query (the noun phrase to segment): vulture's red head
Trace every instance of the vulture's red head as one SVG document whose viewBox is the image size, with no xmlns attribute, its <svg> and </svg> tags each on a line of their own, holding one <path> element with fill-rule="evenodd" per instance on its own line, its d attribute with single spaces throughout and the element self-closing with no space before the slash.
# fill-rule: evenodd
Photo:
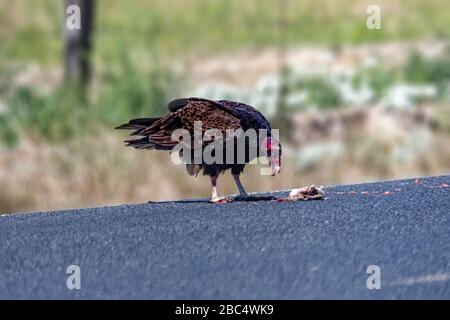
<svg viewBox="0 0 450 320">
<path fill-rule="evenodd" d="M 282 147 L 280 143 L 277 139 L 270 137 L 266 137 L 263 141 L 262 145 L 265 150 L 272 172 L 272 176 L 274 176 L 281 172 L 281 163 Z"/>
</svg>

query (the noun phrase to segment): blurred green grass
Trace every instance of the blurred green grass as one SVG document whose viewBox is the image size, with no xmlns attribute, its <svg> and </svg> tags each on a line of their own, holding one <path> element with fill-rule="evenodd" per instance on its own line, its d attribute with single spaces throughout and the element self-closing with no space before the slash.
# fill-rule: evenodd
<svg viewBox="0 0 450 320">
<path fill-rule="evenodd" d="M 370 2 L 351 0 L 284 1 L 284 9 L 279 8 L 280 1 L 264 0 L 231 1 L 225 0 L 192 0 L 148 1 L 98 0 L 93 57 L 95 89 L 90 89 L 86 98 L 77 89 L 54 85 L 50 92 L 38 92 L 33 85 L 11 87 L 10 77 L 23 65 L 36 64 L 53 69 L 60 69 L 62 64 L 62 35 L 63 1 L 47 0 L 34 1 L 26 0 L 0 1 L 0 99 L 8 106 L 7 112 L 0 113 L 0 140 L 11 146 L 16 144 L 21 134 L 58 142 L 88 131 L 101 124 L 113 127 L 132 117 L 139 117 L 165 113 L 163 107 L 169 98 L 177 96 L 177 83 L 182 83 L 172 71 L 173 62 L 194 56 L 199 57 L 245 48 L 273 47 L 283 42 L 288 45 L 305 44 L 319 44 L 334 48 L 346 44 L 450 36 L 450 15 L 447 0 L 380 0 L 376 2 L 382 9 L 382 30 L 369 31 L 366 26 L 366 9 Z M 354 80 L 355 85 L 366 79 L 378 97 L 393 83 L 398 80 L 415 83 L 434 83 L 444 92 L 450 77 L 450 63 L 448 59 L 432 62 L 414 54 L 403 70 L 392 70 L 376 67 L 357 75 Z M 326 79 L 309 79 L 298 84 L 309 92 L 309 103 L 324 109 L 342 106 L 342 99 Z M 281 30 L 278 22 L 281 17 L 286 20 Z"/>
<path fill-rule="evenodd" d="M 0 159 L 0 169 L 8 173 L 0 177 L 0 189 L 5 190 L 5 195 L 0 195 L 0 209 L 9 212 L 26 209 L 40 210 L 79 206 L 146 201 L 151 193 L 153 199 L 193 197 L 201 192 L 208 197 L 208 184 L 197 184 L 189 177 L 180 174 L 184 169 L 174 170 L 166 155 L 155 153 L 140 153 L 121 148 L 118 137 L 111 128 L 131 118 L 166 113 L 165 102 L 178 95 L 178 85 L 185 85 L 173 71 L 179 61 L 199 60 L 212 55 L 242 51 L 257 52 L 283 44 L 288 46 L 318 45 L 333 49 L 343 46 L 429 38 L 450 38 L 450 13 L 448 0 L 376 0 L 382 11 L 382 30 L 368 30 L 366 26 L 366 9 L 373 1 L 349 0 L 286 0 L 284 11 L 279 10 L 279 0 L 99 0 L 93 51 L 94 78 L 87 94 L 80 94 L 79 88 L 69 88 L 50 80 L 45 91 L 40 88 L 48 75 L 62 69 L 62 26 L 63 9 L 61 0 L 0 0 L 0 145 L 15 146 Z M 355 129 L 358 143 L 349 142 L 350 150 L 341 161 L 326 159 L 316 169 L 299 171 L 292 161 L 286 161 L 285 175 L 277 180 L 268 180 L 254 173 L 248 181 L 252 190 L 285 189 L 303 183 L 334 183 L 398 177 L 413 174 L 420 175 L 438 173 L 448 166 L 448 148 L 442 148 L 448 141 L 450 115 L 447 103 L 442 103 L 437 116 L 438 126 L 447 135 L 440 137 L 407 166 L 393 162 L 389 157 L 390 153 L 378 151 L 395 148 L 395 142 L 383 145 Z M 444 94 L 450 79 L 450 62 L 449 57 L 430 61 L 420 56 L 412 56 L 407 64 L 396 69 L 386 68 L 382 65 L 362 70 L 353 78 L 355 86 L 368 82 L 378 99 L 397 81 L 418 84 L 435 84 Z M 288 88 L 295 93 L 300 87 L 309 92 L 308 103 L 322 110 L 343 106 L 342 98 L 327 78 L 304 79 Z M 39 65 L 38 77 L 29 76 L 28 67 Z M 25 85 L 14 79 L 24 71 L 28 78 Z M 228 185 L 225 192 L 236 192 L 229 176 Z M 278 23 L 281 16 L 285 19 L 282 29 Z M 23 135 L 22 145 L 16 146 Z"/>
<path fill-rule="evenodd" d="M 168 68 L 163 65 L 154 64 L 146 68 L 141 68 L 132 61 L 131 57 L 122 50 L 121 59 L 114 69 L 107 69 L 97 75 L 97 88 L 93 94 L 76 87 L 58 86 L 48 93 L 42 92 L 28 85 L 9 87 L 9 82 L 0 83 L 0 95 L 7 106 L 7 110 L 0 113 L 0 143 L 10 146 L 15 146 L 22 135 L 54 142 L 63 142 L 74 137 L 81 137 L 86 133 L 91 134 L 101 127 L 113 128 L 132 117 L 145 117 L 166 114 L 166 103 L 180 92 L 183 81 Z M 417 53 L 412 53 L 404 65 L 386 68 L 380 65 L 360 69 L 351 80 L 353 86 L 357 87 L 366 82 L 374 93 L 371 102 L 380 101 L 391 86 L 397 83 L 432 85 L 437 89 L 438 96 L 434 98 L 435 102 L 448 101 L 450 84 L 450 56 L 428 59 Z M 316 76 L 311 78 L 305 77 L 295 81 L 289 80 L 286 95 L 294 95 L 299 92 L 308 93 L 303 109 L 312 107 L 323 110 L 349 107 L 338 89 L 329 79 Z M 2 72 L 0 68 L 0 77 L 8 78 L 8 72 Z M 295 112 L 295 109 L 290 109 L 286 112 Z"/>
<path fill-rule="evenodd" d="M 286 0 L 283 11 L 279 7 L 278 1 L 268 0 L 214 0 L 184 0 L 154 1 L 98 0 L 94 58 L 97 62 L 111 64 L 120 59 L 117 53 L 122 47 L 166 57 L 178 57 L 190 54 L 207 54 L 228 51 L 238 48 L 272 46 L 284 41 L 288 44 L 309 43 L 330 45 L 334 46 L 391 40 L 450 36 L 450 12 L 447 0 L 380 0 L 375 3 L 381 7 L 382 17 L 382 30 L 369 31 L 366 26 L 366 7 L 372 3 L 355 0 L 308 0 L 302 1 Z M 59 64 L 61 55 L 62 1 L 50 0 L 31 1 L 27 0 L 6 1 L 0 0 L 0 61 L 25 60 L 48 64 Z M 278 24 L 281 16 L 286 21 L 281 32 Z"/>
<path fill-rule="evenodd" d="M 101 74 L 99 93 L 94 95 L 80 87 L 60 85 L 55 88 L 49 93 L 41 92 L 27 85 L 10 88 L 3 86 L 7 110 L 0 114 L 0 141 L 9 146 L 15 146 L 22 135 L 53 142 L 61 142 L 76 137 L 81 137 L 86 133 L 93 134 L 101 126 L 112 128 L 126 121 L 132 115 L 136 117 L 144 117 L 150 115 L 163 114 L 168 97 L 168 87 L 174 82 L 172 73 L 162 67 L 155 66 L 146 70 L 140 70 L 131 64 L 127 56 L 123 54 L 123 60 L 115 70 L 108 70 Z"/>
</svg>

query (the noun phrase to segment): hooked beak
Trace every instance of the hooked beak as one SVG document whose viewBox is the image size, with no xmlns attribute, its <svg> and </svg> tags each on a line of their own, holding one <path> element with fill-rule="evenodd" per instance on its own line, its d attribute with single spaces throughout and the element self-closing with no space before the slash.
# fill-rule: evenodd
<svg viewBox="0 0 450 320">
<path fill-rule="evenodd" d="M 280 173 L 281 171 L 281 167 L 277 166 L 273 168 L 272 169 L 272 176 L 274 176 Z"/>
<path fill-rule="evenodd" d="M 281 172 L 281 168 L 280 161 L 277 159 L 272 159 L 271 164 L 272 177 L 280 173 Z"/>
</svg>

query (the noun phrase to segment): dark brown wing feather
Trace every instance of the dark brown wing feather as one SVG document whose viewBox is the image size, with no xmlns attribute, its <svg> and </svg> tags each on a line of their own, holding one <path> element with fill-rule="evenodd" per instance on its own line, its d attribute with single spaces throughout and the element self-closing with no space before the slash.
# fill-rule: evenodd
<svg viewBox="0 0 450 320">
<path fill-rule="evenodd" d="M 211 100 L 195 98 L 179 99 L 172 101 L 169 105 L 169 109 L 174 112 L 160 118 L 151 118 L 151 122 L 149 121 L 148 126 L 143 126 L 142 120 L 131 120 L 130 123 L 118 127 L 118 129 L 135 129 L 134 135 L 144 136 L 144 138 L 124 141 L 130 146 L 140 149 L 148 149 L 169 150 L 176 145 L 179 141 L 172 141 L 172 133 L 178 129 L 184 129 L 189 131 L 193 136 L 194 130 L 194 125 L 196 121 L 202 121 L 202 132 L 211 129 L 215 129 L 220 130 L 224 136 L 227 129 L 240 129 L 240 120 L 225 109 L 220 105 Z M 209 142 L 204 142 L 205 146 Z"/>
<path fill-rule="evenodd" d="M 193 132 L 195 121 L 201 121 L 203 131 L 210 129 L 215 129 L 220 130 L 224 135 L 227 129 L 236 129 L 240 128 L 240 120 L 230 113 L 226 111 L 219 105 L 212 101 L 203 99 L 193 99 L 184 107 L 179 109 L 175 112 L 181 120 L 183 124 L 183 128 Z"/>
</svg>

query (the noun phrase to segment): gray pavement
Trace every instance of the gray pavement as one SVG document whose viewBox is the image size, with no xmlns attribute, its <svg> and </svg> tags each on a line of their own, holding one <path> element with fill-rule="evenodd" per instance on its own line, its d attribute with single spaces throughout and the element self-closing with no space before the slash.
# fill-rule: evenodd
<svg viewBox="0 0 450 320">
<path fill-rule="evenodd" d="M 180 299 L 382 299 L 450 298 L 450 176 L 428 178 L 344 186 L 326 188 L 326 200 L 290 202 L 263 201 L 253 202 L 239 202 L 217 205 L 205 201 L 156 203 L 41 213 L 6 215 L 0 216 L 0 299 L 24 298 L 53 299 L 107 298 Z M 68 265 L 79 265 L 81 274 L 81 290 L 69 290 L 66 285 Z M 381 289 L 368 290 L 366 283 L 368 276 L 367 267 L 371 265 L 379 266 L 381 271 Z"/>
</svg>

